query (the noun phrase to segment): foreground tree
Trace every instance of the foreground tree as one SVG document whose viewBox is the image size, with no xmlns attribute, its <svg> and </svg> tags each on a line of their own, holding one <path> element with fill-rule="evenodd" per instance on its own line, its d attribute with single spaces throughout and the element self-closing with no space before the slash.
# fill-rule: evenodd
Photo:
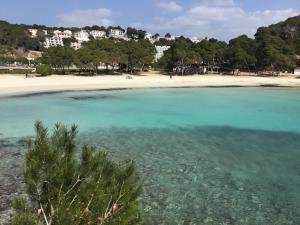
<svg viewBox="0 0 300 225">
<path fill-rule="evenodd" d="M 106 153 L 98 151 L 93 147 L 89 146 L 83 146 L 79 158 L 76 153 L 77 149 L 76 139 L 77 129 L 74 125 L 69 131 L 64 125 L 56 124 L 52 137 L 49 137 L 47 130 L 40 121 L 35 124 L 36 136 L 34 140 L 29 143 L 29 148 L 26 155 L 24 176 L 29 200 L 21 199 L 17 199 L 15 206 L 17 213 L 13 221 L 12 225 L 38 225 L 42 224 L 49 225 L 62 225 L 89 224 L 93 225 L 107 224 L 111 225 L 118 224 L 143 224 L 143 220 L 139 205 L 139 197 L 141 193 L 141 184 L 134 165 L 131 161 L 123 164 L 117 164 L 108 159 Z"/>
</svg>

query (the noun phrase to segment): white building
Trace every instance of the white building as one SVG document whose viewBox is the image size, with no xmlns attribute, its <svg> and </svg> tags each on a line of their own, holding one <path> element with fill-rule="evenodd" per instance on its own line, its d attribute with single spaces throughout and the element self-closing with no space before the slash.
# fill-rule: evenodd
<svg viewBox="0 0 300 225">
<path fill-rule="evenodd" d="M 57 30 L 56 30 L 53 32 L 55 37 L 64 38 L 71 38 L 72 36 L 72 31 L 68 30 L 63 31 Z"/>
<path fill-rule="evenodd" d="M 58 37 L 62 32 L 63 31 L 58 30 L 54 30 L 53 32 L 54 36 Z"/>
<path fill-rule="evenodd" d="M 192 42 L 197 44 L 198 43 L 199 43 L 205 39 L 206 38 L 192 37 L 190 38 L 189 38 Z"/>
<path fill-rule="evenodd" d="M 294 75 L 300 75 L 300 67 L 296 67 L 294 70 Z"/>
<path fill-rule="evenodd" d="M 64 37 L 62 38 L 71 38 L 73 34 L 73 32 L 69 30 L 66 30 L 62 32 L 62 34 Z"/>
<path fill-rule="evenodd" d="M 153 40 L 153 37 L 151 33 L 145 33 L 145 39 L 151 40 L 152 38 Z"/>
<path fill-rule="evenodd" d="M 64 46 L 63 39 L 60 37 L 55 36 L 51 38 L 46 38 L 44 45 L 46 49 L 47 48 L 55 46 Z"/>
<path fill-rule="evenodd" d="M 109 37 L 118 38 L 125 38 L 125 34 L 124 30 L 116 28 L 117 29 L 110 29 L 109 33 Z"/>
<path fill-rule="evenodd" d="M 106 31 L 100 30 L 92 30 L 90 33 L 90 35 L 94 37 L 95 39 L 100 38 L 105 38 L 106 36 Z"/>
<path fill-rule="evenodd" d="M 76 38 L 78 42 L 85 42 L 89 41 L 89 33 L 87 31 L 83 30 L 82 30 L 78 32 L 76 32 L 74 33 L 74 37 Z"/>
<path fill-rule="evenodd" d="M 164 56 L 164 52 L 168 50 L 169 48 L 170 50 L 170 46 L 155 46 L 157 52 L 155 56 L 155 62 L 156 62 Z"/>
<path fill-rule="evenodd" d="M 36 29 L 28 29 L 28 30 L 30 33 L 32 37 L 37 37 L 37 34 L 38 30 Z"/>
<path fill-rule="evenodd" d="M 145 39 L 149 40 L 153 45 L 155 41 L 156 41 L 152 34 L 150 33 L 146 33 L 145 35 Z"/>
<path fill-rule="evenodd" d="M 70 45 L 70 47 L 76 50 L 80 49 L 82 46 L 80 42 L 71 42 Z"/>
<path fill-rule="evenodd" d="M 175 36 L 170 36 L 172 37 L 165 37 L 165 40 L 172 41 L 174 41 L 176 39 Z"/>
</svg>

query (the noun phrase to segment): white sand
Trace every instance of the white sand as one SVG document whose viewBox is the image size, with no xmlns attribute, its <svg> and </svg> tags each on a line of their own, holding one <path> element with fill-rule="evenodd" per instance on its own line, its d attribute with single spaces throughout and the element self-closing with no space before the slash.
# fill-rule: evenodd
<svg viewBox="0 0 300 225">
<path fill-rule="evenodd" d="M 295 77 L 247 77 L 223 76 L 211 75 L 186 76 L 182 77 L 174 76 L 172 80 L 167 76 L 159 75 L 152 75 L 146 76 L 132 76 L 134 79 L 126 79 L 126 75 L 118 76 L 97 76 L 89 77 L 65 75 L 64 76 L 56 75 L 45 77 L 26 78 L 23 76 L 0 75 L 0 95 L 17 95 L 31 93 L 79 90 L 115 89 L 124 88 L 142 88 L 165 87 L 192 87 L 215 86 L 251 86 L 272 85 L 277 86 L 300 87 L 300 79 L 296 79 Z"/>
</svg>

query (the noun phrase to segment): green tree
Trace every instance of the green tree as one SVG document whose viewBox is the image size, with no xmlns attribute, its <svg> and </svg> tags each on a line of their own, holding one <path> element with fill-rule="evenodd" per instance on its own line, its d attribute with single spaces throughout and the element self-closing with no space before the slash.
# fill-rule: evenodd
<svg viewBox="0 0 300 225">
<path fill-rule="evenodd" d="M 241 69 L 246 68 L 250 71 L 250 68 L 255 66 L 257 62 L 256 55 L 256 44 L 255 40 L 249 38 L 245 35 L 240 36 L 240 37 L 230 40 L 229 44 L 229 48 L 227 52 L 227 58 L 229 62 L 229 65 L 233 68 Z"/>
<path fill-rule="evenodd" d="M 142 213 L 140 209 L 139 199 L 142 189 L 140 180 L 136 172 L 135 166 L 133 162 L 127 162 L 120 164 L 115 163 L 107 158 L 107 153 L 98 151 L 92 146 L 82 146 L 79 157 L 75 156 L 79 148 L 76 142 L 77 126 L 72 126 L 70 130 L 60 123 L 56 125 L 52 135 L 49 137 L 47 130 L 40 121 L 35 124 L 36 136 L 29 144 L 28 151 L 25 156 L 25 163 L 24 176 L 26 187 L 26 191 L 29 197 L 29 201 L 22 199 L 17 199 L 15 204 L 17 213 L 13 220 L 13 225 L 58 225 L 89 224 L 94 225 L 99 224 L 115 225 L 120 224 L 124 225 L 139 224 L 143 224 L 143 220 Z"/>
<path fill-rule="evenodd" d="M 75 52 L 75 58 L 74 63 L 79 69 L 79 73 L 81 73 L 83 71 L 90 71 L 90 72 L 94 70 L 94 66 L 93 62 L 94 60 L 92 52 L 87 48 L 81 48 Z"/>
<path fill-rule="evenodd" d="M 226 62 L 227 60 L 226 55 L 227 49 L 228 51 L 228 46 L 225 42 L 216 40 L 217 39 L 212 39 L 206 40 L 206 39 L 195 45 L 192 47 L 196 50 L 195 51 L 199 53 L 203 60 L 203 64 L 209 68 L 209 69 L 213 70 L 214 67 L 219 67 L 223 66 Z"/>
<path fill-rule="evenodd" d="M 170 33 L 166 33 L 165 36 L 165 38 L 171 38 L 172 37 Z"/>
<path fill-rule="evenodd" d="M 260 28 L 256 34 L 256 40 L 258 49 L 256 55 L 258 62 L 258 66 L 263 69 L 271 69 L 272 71 L 277 70 L 286 70 L 291 68 L 296 65 L 296 56 L 294 51 L 292 47 L 285 42 L 282 38 L 274 34 L 271 29 L 267 28 Z"/>
<path fill-rule="evenodd" d="M 143 39 L 145 37 L 146 31 L 142 30 L 138 30 L 134 28 L 130 27 L 127 28 L 127 32 L 126 32 L 128 37 L 134 39 Z"/>
<path fill-rule="evenodd" d="M 42 75 L 40 76 L 44 76 L 51 75 L 52 74 L 52 70 L 51 67 L 44 65 L 38 65 L 36 68 L 36 73 Z"/>
<path fill-rule="evenodd" d="M 36 36 L 37 34 L 37 40 L 41 43 L 45 42 L 46 38 L 46 36 L 43 30 L 38 30 Z"/>
<path fill-rule="evenodd" d="M 70 47 L 72 42 L 77 42 L 77 40 L 73 37 L 69 38 L 63 38 L 63 40 L 64 46 L 69 47 Z"/>
<path fill-rule="evenodd" d="M 126 43 L 126 53 L 128 58 L 128 62 L 127 67 L 128 65 L 128 69 L 132 74 L 136 69 L 143 70 L 145 66 L 145 65 L 149 65 L 153 63 L 154 57 L 156 51 L 154 46 L 147 40 L 141 40 L 137 42 L 135 41 L 130 41 Z"/>
<path fill-rule="evenodd" d="M 191 42 L 185 38 L 181 37 L 181 38 L 176 39 L 172 44 L 170 49 L 166 51 L 163 57 L 159 60 L 158 64 L 162 66 L 169 71 L 173 71 L 173 69 L 176 69 L 176 72 L 182 74 L 180 75 L 184 75 L 186 68 L 192 65 L 199 65 L 202 63 L 202 59 L 200 54 L 196 51 L 194 49 Z"/>
<path fill-rule="evenodd" d="M 75 58 L 75 50 L 71 48 L 67 47 L 58 46 L 56 47 L 51 47 L 47 49 L 46 50 L 40 60 L 42 63 L 50 66 L 54 68 L 56 72 L 59 72 L 59 69 L 64 75 L 65 71 L 65 68 L 68 67 L 68 68 L 74 64 Z"/>
</svg>

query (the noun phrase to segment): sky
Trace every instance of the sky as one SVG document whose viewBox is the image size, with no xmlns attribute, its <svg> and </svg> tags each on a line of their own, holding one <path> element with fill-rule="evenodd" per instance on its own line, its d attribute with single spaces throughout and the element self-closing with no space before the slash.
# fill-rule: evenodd
<svg viewBox="0 0 300 225">
<path fill-rule="evenodd" d="M 25 0 L 2 0 L 0 10 L 0 20 L 4 20 L 12 23 L 35 24 L 39 24 L 51 26 L 72 26 L 101 25 L 107 26 L 112 25 L 119 25 L 125 28 L 129 26 L 146 30 L 151 33 L 157 33 L 164 35 L 168 32 L 175 36 L 183 35 L 187 37 L 201 37 L 216 38 L 227 41 L 233 38 L 243 34 L 253 37 L 258 27 L 272 24 L 300 14 L 300 0 L 126 0 Z"/>
</svg>

